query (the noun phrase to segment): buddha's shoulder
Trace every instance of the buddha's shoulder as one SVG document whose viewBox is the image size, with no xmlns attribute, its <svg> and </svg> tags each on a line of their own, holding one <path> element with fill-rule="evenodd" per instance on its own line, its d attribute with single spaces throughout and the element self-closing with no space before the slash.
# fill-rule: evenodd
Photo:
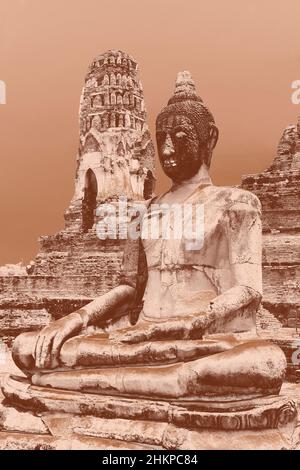
<svg viewBox="0 0 300 470">
<path fill-rule="evenodd" d="M 236 187 L 211 186 L 207 189 L 216 204 L 222 206 L 226 209 L 236 210 L 240 208 L 242 210 L 248 209 L 256 211 L 261 213 L 261 203 L 257 196 L 253 193 L 249 191 Z"/>
</svg>

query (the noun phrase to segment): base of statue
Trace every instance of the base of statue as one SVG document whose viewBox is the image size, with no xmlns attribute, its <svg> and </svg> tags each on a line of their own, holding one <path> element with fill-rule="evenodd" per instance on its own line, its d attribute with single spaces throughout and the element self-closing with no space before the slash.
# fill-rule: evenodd
<svg viewBox="0 0 300 470">
<path fill-rule="evenodd" d="M 300 438 L 297 423 L 297 411 L 295 402 L 288 397 L 297 393 L 293 388 L 286 396 L 263 397 L 250 400 L 220 402 L 204 400 L 197 402 L 177 401 L 170 402 L 139 399 L 132 399 L 67 391 L 33 386 L 26 379 L 7 375 L 2 382 L 2 390 L 5 397 L 0 406 L 0 449 L 33 450 L 37 449 L 70 450 L 90 449 L 105 450 L 148 450 L 152 449 L 183 450 L 232 450 L 255 449 L 259 450 L 299 448 Z"/>
<path fill-rule="evenodd" d="M 5 399 L 0 410 L 0 429 L 6 432 L 0 432 L 0 448 L 10 448 L 18 437 L 27 447 L 29 441 L 25 437 L 28 431 L 35 444 L 33 433 L 36 429 L 43 445 L 55 448 L 64 448 L 135 449 L 159 448 L 166 449 L 234 449 L 276 448 L 289 448 L 289 444 L 280 429 L 294 426 L 298 410 L 294 401 L 284 396 L 273 396 L 237 401 L 217 401 L 212 398 L 198 401 L 179 400 L 173 401 L 134 399 L 68 391 L 31 385 L 27 379 L 7 375 L 2 382 L 2 389 Z M 19 435 L 10 435 L 9 431 L 17 431 Z M 19 429 L 14 428 L 18 422 Z"/>
</svg>

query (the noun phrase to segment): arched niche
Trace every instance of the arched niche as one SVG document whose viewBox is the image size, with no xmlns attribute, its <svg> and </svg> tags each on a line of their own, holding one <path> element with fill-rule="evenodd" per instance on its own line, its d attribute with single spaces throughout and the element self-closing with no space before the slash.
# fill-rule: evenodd
<svg viewBox="0 0 300 470">
<path fill-rule="evenodd" d="M 155 179 L 151 170 L 148 170 L 146 177 L 144 181 L 144 185 L 143 194 L 144 199 L 146 200 L 151 198 L 153 194 L 155 182 Z"/>
<path fill-rule="evenodd" d="M 119 156 L 123 156 L 125 155 L 125 151 L 123 143 L 120 141 L 117 146 L 117 155 Z"/>
<path fill-rule="evenodd" d="M 89 168 L 86 173 L 85 178 L 84 195 L 82 203 L 82 226 L 83 232 L 86 232 L 93 227 L 94 221 L 94 217 L 96 208 L 98 188 L 97 180 L 94 172 Z"/>
<path fill-rule="evenodd" d="M 99 152 L 100 149 L 99 144 L 96 139 L 92 134 L 89 134 L 86 138 L 84 146 L 84 153 L 95 152 Z"/>
</svg>

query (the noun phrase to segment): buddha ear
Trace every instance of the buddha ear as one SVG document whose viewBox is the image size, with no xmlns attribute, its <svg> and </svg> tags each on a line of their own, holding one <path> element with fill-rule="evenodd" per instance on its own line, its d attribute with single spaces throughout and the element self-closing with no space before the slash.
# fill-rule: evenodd
<svg viewBox="0 0 300 470">
<path fill-rule="evenodd" d="M 217 143 L 219 135 L 219 131 L 215 124 L 211 124 L 209 133 L 209 137 L 207 141 L 207 159 L 206 163 L 209 168 L 210 166 L 211 160 L 213 151 Z"/>
<path fill-rule="evenodd" d="M 208 143 L 208 150 L 213 151 L 217 143 L 219 135 L 219 131 L 215 124 L 211 124 L 209 136 Z"/>
</svg>

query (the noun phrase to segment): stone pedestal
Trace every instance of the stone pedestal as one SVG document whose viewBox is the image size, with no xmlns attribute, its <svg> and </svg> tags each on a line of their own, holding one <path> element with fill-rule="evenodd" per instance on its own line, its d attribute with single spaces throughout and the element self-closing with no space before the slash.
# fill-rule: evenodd
<svg viewBox="0 0 300 470">
<path fill-rule="evenodd" d="M 230 401 L 175 401 L 171 402 L 87 394 L 33 386 L 25 379 L 6 375 L 2 384 L 3 393 L 9 401 L 9 407 L 4 400 L 0 410 L 0 448 L 33 449 L 165 449 L 169 450 L 256 449 L 289 449 L 295 446 L 297 441 L 296 424 L 297 411 L 295 402 L 287 396 L 264 397 L 236 402 Z"/>
</svg>

